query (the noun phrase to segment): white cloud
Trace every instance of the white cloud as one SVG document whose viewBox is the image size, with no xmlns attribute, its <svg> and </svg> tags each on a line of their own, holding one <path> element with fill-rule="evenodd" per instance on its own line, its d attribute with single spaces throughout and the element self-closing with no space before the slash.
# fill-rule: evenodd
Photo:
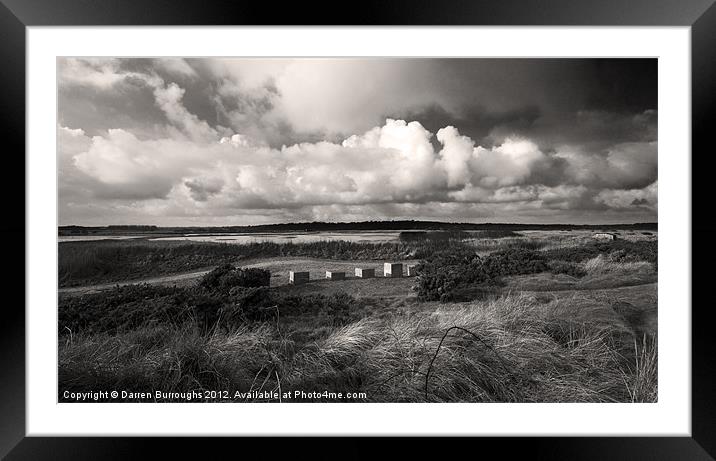
<svg viewBox="0 0 716 461">
<path fill-rule="evenodd" d="M 168 121 L 176 129 L 168 131 L 172 134 L 178 136 L 187 136 L 194 141 L 212 141 L 217 135 L 217 131 L 206 122 L 187 110 L 182 101 L 186 90 L 173 82 L 166 82 L 155 73 L 145 73 L 122 70 L 118 59 L 78 59 L 68 58 L 59 61 L 60 85 L 86 85 L 93 86 L 100 90 L 106 91 L 117 84 L 131 82 L 139 82 L 151 88 L 156 106 L 164 113 Z M 175 70 L 180 69 L 184 72 L 188 72 L 179 62 L 191 69 L 183 60 L 159 60 L 163 66 L 169 66 Z"/>
<path fill-rule="evenodd" d="M 322 219 L 334 213 L 348 217 L 401 216 L 452 219 L 518 215 L 547 220 L 556 209 L 573 219 L 576 211 L 652 215 L 656 209 L 657 145 L 656 140 L 656 112 L 647 106 L 623 111 L 589 102 L 601 84 L 586 75 L 593 70 L 590 63 L 573 61 L 396 59 L 83 59 L 58 59 L 58 81 L 61 105 L 58 132 L 58 165 L 61 212 L 87 220 L 93 216 L 141 217 L 211 221 L 217 219 L 271 220 Z M 567 81 L 556 90 L 553 83 L 562 77 Z"/>
<path fill-rule="evenodd" d="M 437 133 L 437 139 L 444 146 L 440 152 L 440 163 L 445 170 L 447 175 L 448 187 L 464 186 L 472 181 L 472 169 L 470 164 L 473 160 L 475 156 L 474 147 L 474 142 L 469 138 L 465 136 L 461 136 L 456 128 L 449 126 L 439 130 Z"/>
<path fill-rule="evenodd" d="M 169 73 L 179 76 L 190 77 L 192 78 L 197 76 L 196 72 L 183 58 L 160 58 L 154 60 L 157 66 Z"/>
<path fill-rule="evenodd" d="M 217 137 L 217 132 L 205 121 L 201 120 L 195 115 L 189 112 L 182 103 L 182 99 L 184 95 L 185 91 L 175 83 L 171 83 L 165 86 L 160 84 L 155 86 L 154 91 L 155 101 L 157 105 L 165 114 L 170 122 L 174 124 L 195 141 L 210 141 Z"/>
<path fill-rule="evenodd" d="M 58 71 L 60 82 L 66 84 L 73 85 L 94 86 L 102 89 L 106 89 L 125 79 L 125 75 L 119 73 L 120 61 L 116 59 L 103 58 L 99 59 L 89 59 L 65 58 L 58 61 Z"/>
<path fill-rule="evenodd" d="M 658 181 L 654 181 L 652 184 L 642 189 L 631 189 L 625 190 L 611 189 L 607 189 L 600 191 L 595 198 L 596 201 L 603 203 L 611 208 L 620 209 L 638 207 L 643 207 L 656 210 L 658 205 Z"/>
<path fill-rule="evenodd" d="M 441 186 L 444 181 L 444 174 L 440 169 L 430 139 L 432 135 L 420 123 L 415 121 L 408 123 L 402 120 L 387 119 L 385 125 L 373 128 L 361 136 L 352 136 L 343 141 L 342 146 L 347 149 L 346 155 L 351 155 L 365 160 L 369 166 L 370 157 L 378 157 L 374 159 L 388 177 L 379 181 L 386 181 L 392 188 L 384 193 L 396 199 L 415 199 L 426 196 L 435 188 Z"/>
<path fill-rule="evenodd" d="M 217 91 L 222 97 L 242 101 L 246 100 L 263 101 L 258 108 L 265 122 L 270 125 L 284 121 L 298 132 L 318 132 L 329 136 L 363 132 L 381 122 L 381 118 L 394 113 L 399 114 L 433 104 L 439 104 L 447 110 L 457 110 L 464 102 L 465 93 L 434 84 L 446 72 L 437 61 L 417 59 L 399 60 L 385 59 L 301 59 L 232 59 L 210 60 L 206 65 L 216 78 L 221 81 Z M 242 110 L 228 110 L 237 128 L 255 107 L 247 107 Z"/>
<path fill-rule="evenodd" d="M 141 212 L 187 216 L 228 216 L 248 210 L 274 210 L 274 214 L 293 213 L 303 217 L 308 207 L 325 213 L 336 207 L 348 207 L 351 215 L 366 213 L 370 208 L 401 204 L 401 212 L 410 214 L 410 205 L 424 213 L 429 205 L 443 211 L 458 204 L 485 213 L 500 207 L 503 211 L 568 210 L 596 195 L 596 201 L 614 209 L 628 208 L 634 204 L 656 206 L 656 181 L 645 190 L 612 188 L 600 192 L 589 188 L 596 178 L 571 177 L 585 157 L 576 156 L 561 184 L 550 186 L 534 181 L 534 166 L 549 157 L 529 140 L 514 138 L 490 149 L 479 146 L 452 127 L 445 127 L 436 134 L 442 147 L 436 151 L 431 142 L 432 135 L 419 122 L 387 119 L 384 124 L 338 143 L 327 142 L 303 143 L 277 149 L 266 146 L 238 133 L 222 137 L 214 132 L 199 130 L 195 136 L 145 140 L 121 129 L 109 130 L 105 136 L 88 137 L 80 130 L 59 127 L 59 146 L 67 176 L 75 179 L 75 190 L 86 190 L 89 198 L 105 200 Z M 616 148 L 603 158 L 601 176 L 614 169 L 627 184 L 640 179 L 631 166 L 651 161 L 648 147 L 629 145 Z M 188 133 L 193 131 L 187 125 L 198 122 L 182 110 L 180 89 L 171 85 L 158 97 Z"/>
<path fill-rule="evenodd" d="M 226 136 L 222 137 L 219 141 L 220 144 L 228 144 L 234 147 L 258 147 L 263 145 L 263 143 L 258 142 L 246 135 L 242 134 L 234 134 L 230 136 Z"/>
<path fill-rule="evenodd" d="M 474 143 L 470 138 L 463 136 L 453 127 L 447 127 L 438 131 L 437 138 L 443 145 L 443 149 L 439 152 L 441 165 L 448 174 L 448 183 L 449 187 L 463 186 L 473 184 L 488 188 L 493 188 L 521 184 L 528 179 L 536 162 L 545 159 L 545 155 L 539 149 L 537 145 L 528 140 L 515 138 L 508 138 L 501 144 L 488 150 L 480 146 L 474 147 Z"/>
<path fill-rule="evenodd" d="M 238 89 L 249 90 L 259 88 L 273 81 L 277 75 L 284 73 L 287 67 L 291 64 L 292 60 L 286 59 L 258 58 L 243 58 L 237 59 L 227 58 L 225 59 L 218 59 L 204 60 L 203 62 L 213 74 L 232 83 Z"/>
</svg>

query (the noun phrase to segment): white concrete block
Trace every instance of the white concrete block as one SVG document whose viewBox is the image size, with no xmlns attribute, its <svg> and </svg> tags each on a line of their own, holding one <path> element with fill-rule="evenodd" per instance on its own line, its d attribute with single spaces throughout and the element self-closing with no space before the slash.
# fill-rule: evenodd
<svg viewBox="0 0 716 461">
<path fill-rule="evenodd" d="M 326 271 L 326 279 L 337 280 L 344 280 L 345 278 L 345 272 L 341 271 Z"/>
<path fill-rule="evenodd" d="M 307 271 L 302 272 L 290 271 L 289 274 L 289 284 L 301 284 L 309 282 L 310 277 Z"/>
<path fill-rule="evenodd" d="M 371 278 L 375 277 L 375 269 L 363 268 L 355 268 L 355 277 L 360 278 Z"/>
<path fill-rule="evenodd" d="M 400 263 L 384 263 L 384 277 L 399 278 L 403 276 L 403 265 Z"/>
</svg>

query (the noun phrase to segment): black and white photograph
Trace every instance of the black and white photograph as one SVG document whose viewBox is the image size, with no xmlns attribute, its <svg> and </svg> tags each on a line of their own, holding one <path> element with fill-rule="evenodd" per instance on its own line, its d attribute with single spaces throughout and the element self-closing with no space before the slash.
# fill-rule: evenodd
<svg viewBox="0 0 716 461">
<path fill-rule="evenodd" d="M 658 219 L 657 58 L 175 57 L 57 57 L 57 401 L 63 403 L 457 403 L 658 403 Z"/>
</svg>

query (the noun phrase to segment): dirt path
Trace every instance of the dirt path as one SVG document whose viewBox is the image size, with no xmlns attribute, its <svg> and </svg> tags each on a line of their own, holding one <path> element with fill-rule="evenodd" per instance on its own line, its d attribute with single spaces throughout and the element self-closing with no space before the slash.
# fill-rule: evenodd
<svg viewBox="0 0 716 461">
<path fill-rule="evenodd" d="M 58 288 L 58 294 L 82 294 L 106 290 L 119 286 L 144 283 L 151 284 L 163 284 L 194 280 L 199 278 L 214 268 L 204 270 L 147 278 L 116 282 L 89 285 L 74 287 Z"/>
</svg>

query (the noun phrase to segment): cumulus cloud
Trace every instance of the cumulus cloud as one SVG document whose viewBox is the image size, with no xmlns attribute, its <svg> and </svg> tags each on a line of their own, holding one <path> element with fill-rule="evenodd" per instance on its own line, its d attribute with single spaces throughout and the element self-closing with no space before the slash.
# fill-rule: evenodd
<svg viewBox="0 0 716 461">
<path fill-rule="evenodd" d="M 618 146 L 592 162 L 598 162 L 585 169 L 585 154 L 573 157 L 575 164 L 568 163 L 561 185 L 550 186 L 534 181 L 535 166 L 551 157 L 528 139 L 511 139 L 491 148 L 480 147 L 452 126 L 439 130 L 436 137 L 441 147 L 436 150 L 431 143 L 433 135 L 418 122 L 387 119 L 384 124 L 338 142 L 303 143 L 276 149 L 255 142 L 243 134 L 234 134 L 207 142 L 202 138 L 143 140 L 124 130 L 109 130 L 106 136 L 87 137 L 82 131 L 60 127 L 60 151 L 87 180 L 87 188 L 100 198 L 115 200 L 190 200 L 202 204 L 201 214 L 207 208 L 219 210 L 274 209 L 301 209 L 306 207 L 361 206 L 395 203 L 422 205 L 432 203 L 507 204 L 568 210 L 587 201 L 617 209 L 633 206 L 634 200 L 647 200 L 650 207 L 656 204 L 655 170 L 643 167 L 652 163 L 651 146 Z M 589 187 L 607 182 L 612 186 L 620 180 L 625 188 L 598 191 Z M 645 182 L 650 173 L 650 186 L 645 189 L 631 189 L 632 185 Z"/>
<path fill-rule="evenodd" d="M 100 195 L 118 198 L 158 198 L 166 196 L 172 186 L 175 176 L 178 163 L 181 159 L 173 159 L 166 150 L 171 141 L 141 141 L 132 134 L 122 130 L 109 130 L 107 137 L 97 136 L 93 137 L 87 150 L 73 157 L 75 167 L 87 176 L 103 185 Z"/>
</svg>

